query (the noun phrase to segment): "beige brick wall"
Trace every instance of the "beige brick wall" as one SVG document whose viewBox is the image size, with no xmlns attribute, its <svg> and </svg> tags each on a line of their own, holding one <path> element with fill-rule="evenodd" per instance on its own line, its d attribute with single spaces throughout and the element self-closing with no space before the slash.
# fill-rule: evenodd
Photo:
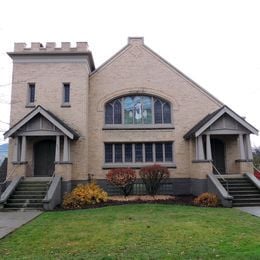
<svg viewBox="0 0 260 260">
<path fill-rule="evenodd" d="M 220 104 L 215 101 L 209 96 L 205 94 L 168 65 L 155 56 L 144 47 L 138 44 L 128 47 L 124 52 L 111 62 L 108 62 L 106 66 L 100 68 L 90 79 L 89 104 L 89 122 L 92 122 L 88 125 L 89 133 L 89 172 L 97 178 L 104 178 L 106 171 L 101 169 L 104 162 L 104 142 L 123 141 L 121 142 L 132 141 L 158 141 L 173 140 L 175 149 L 174 154 L 177 168 L 171 170 L 171 176 L 181 178 L 190 177 L 190 156 L 189 143 L 182 138 L 184 134 L 206 115 L 220 107 Z M 104 104 L 112 98 L 133 93 L 146 94 L 152 94 L 166 99 L 172 103 L 172 107 L 173 121 L 175 129 L 163 130 L 134 130 L 130 131 L 126 130 L 102 130 L 104 123 Z"/>
<path fill-rule="evenodd" d="M 118 55 L 96 71 L 89 79 L 88 75 L 89 71 L 86 63 L 64 61 L 54 62 L 48 62 L 14 63 L 13 74 L 14 82 L 12 92 L 11 123 L 13 125 L 34 108 L 26 108 L 28 82 L 36 82 L 36 100 L 35 105 L 39 104 L 56 115 L 80 134 L 79 140 L 71 142 L 71 159 L 73 163 L 71 166 L 56 166 L 58 172 L 67 171 L 66 179 L 80 180 L 87 179 L 88 173 L 94 174 L 94 178 L 104 179 L 107 171 L 103 169 L 104 161 L 104 142 L 131 142 L 174 141 L 174 158 L 176 165 L 176 169 L 170 169 L 171 177 L 178 178 L 193 178 L 204 179 L 211 168 L 208 163 L 191 163 L 195 158 L 195 140 L 185 141 L 183 135 L 205 116 L 219 108 L 221 104 L 165 62 L 143 45 L 140 40 L 133 41 Z M 172 113 L 174 129 L 132 130 L 104 130 L 104 105 L 107 101 L 120 96 L 129 94 L 150 95 L 157 96 L 167 100 L 172 104 Z M 237 173 L 241 167 L 234 161 L 239 158 L 236 135 L 225 138 L 226 148 L 226 165 L 228 173 Z M 62 108 L 62 82 L 71 82 L 71 108 Z M 33 159 L 33 144 L 39 139 L 29 138 L 27 156 L 29 161 Z M 9 159 L 13 157 L 13 142 L 11 138 L 10 142 Z M 9 162 L 9 171 L 12 170 L 12 158 Z M 27 174 L 31 176 L 30 168 L 27 167 Z"/>
<path fill-rule="evenodd" d="M 72 170 L 74 179 L 84 179 L 87 174 L 88 153 L 87 134 L 88 94 L 88 67 L 86 62 L 75 62 L 65 61 L 47 62 L 43 60 L 43 63 L 38 62 L 14 63 L 13 70 L 13 77 L 11 114 L 11 125 L 13 125 L 31 111 L 34 108 L 27 108 L 28 83 L 33 81 L 36 85 L 36 98 L 35 105 L 41 105 L 46 109 L 53 113 L 79 133 L 80 137 L 78 141 L 72 141 L 71 146 L 71 158 L 73 162 Z M 70 82 L 71 88 L 70 101 L 71 107 L 67 108 L 61 107 L 63 86 L 63 82 Z M 32 154 L 33 144 L 37 139 L 28 140 L 27 160 L 32 162 Z M 11 163 L 13 156 L 13 142 L 11 138 L 10 142 L 9 157 L 10 158 L 8 171 L 11 172 L 13 167 Z"/>
</svg>

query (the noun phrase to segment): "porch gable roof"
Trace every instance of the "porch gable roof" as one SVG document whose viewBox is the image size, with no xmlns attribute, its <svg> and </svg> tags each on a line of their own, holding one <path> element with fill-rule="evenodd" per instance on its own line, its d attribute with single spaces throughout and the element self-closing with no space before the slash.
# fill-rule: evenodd
<svg viewBox="0 0 260 260">
<path fill-rule="evenodd" d="M 78 139 L 79 137 L 78 133 L 74 130 L 68 126 L 68 125 L 55 115 L 49 111 L 43 108 L 42 106 L 38 105 L 38 106 L 26 115 L 19 121 L 15 124 L 8 130 L 4 133 L 4 138 L 12 137 L 15 133 L 31 120 L 37 116 L 37 115 L 41 115 L 54 125 L 58 129 L 65 135 L 71 139 Z"/>
<path fill-rule="evenodd" d="M 221 117 L 222 115 L 227 114 L 236 121 L 249 131 L 251 133 L 258 135 L 258 130 L 250 124 L 243 118 L 236 113 L 228 107 L 224 105 L 219 109 L 218 109 L 212 113 L 207 115 L 192 128 L 184 135 L 184 138 L 187 139 L 194 137 L 198 137 L 200 135 L 209 127 Z"/>
</svg>

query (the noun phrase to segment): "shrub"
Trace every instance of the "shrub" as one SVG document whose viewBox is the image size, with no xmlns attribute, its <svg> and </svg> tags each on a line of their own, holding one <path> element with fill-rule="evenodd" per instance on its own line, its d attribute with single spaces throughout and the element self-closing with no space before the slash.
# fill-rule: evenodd
<svg viewBox="0 0 260 260">
<path fill-rule="evenodd" d="M 254 176 L 259 179 L 260 179 L 260 172 L 256 170 L 254 172 Z"/>
<path fill-rule="evenodd" d="M 62 203 L 63 208 L 68 209 L 83 208 L 90 204 L 94 204 L 107 201 L 108 197 L 108 194 L 101 188 L 95 183 L 89 183 L 91 184 L 86 184 L 84 185 L 80 184 L 69 193 L 68 193 L 64 196 L 63 205 Z"/>
<path fill-rule="evenodd" d="M 136 175 L 134 170 L 129 168 L 115 168 L 117 169 L 112 169 L 107 173 L 106 177 L 109 182 L 121 189 L 124 195 L 124 196 L 128 196 L 131 192 L 133 187 L 133 183 L 134 183 L 136 179 Z"/>
<path fill-rule="evenodd" d="M 206 192 L 204 193 L 203 193 L 196 198 L 194 200 L 194 204 L 198 206 L 207 207 L 216 207 L 219 203 L 219 201 L 216 195 L 212 193 Z"/>
<path fill-rule="evenodd" d="M 148 194 L 153 196 L 156 195 L 159 189 L 160 185 L 161 182 L 166 179 L 169 178 L 169 172 L 167 168 L 160 165 L 155 165 L 157 164 L 149 166 L 148 166 L 141 168 L 139 173 L 142 180 L 146 188 L 146 190 Z"/>
</svg>

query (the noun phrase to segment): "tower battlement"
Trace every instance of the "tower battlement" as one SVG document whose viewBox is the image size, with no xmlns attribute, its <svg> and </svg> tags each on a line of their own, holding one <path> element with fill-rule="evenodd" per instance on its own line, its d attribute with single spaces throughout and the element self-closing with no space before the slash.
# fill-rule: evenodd
<svg viewBox="0 0 260 260">
<path fill-rule="evenodd" d="M 15 43 L 14 46 L 14 52 L 17 53 L 37 53 L 35 52 L 44 53 L 60 53 L 64 52 L 68 53 L 68 52 L 72 53 L 83 52 L 89 52 L 88 43 L 86 42 L 78 42 L 76 43 L 76 47 L 71 47 L 71 43 L 69 42 L 63 42 L 61 43 L 61 47 L 56 47 L 56 43 L 54 42 L 47 42 L 44 46 L 42 43 L 38 42 L 32 42 L 30 47 L 25 43 Z"/>
</svg>

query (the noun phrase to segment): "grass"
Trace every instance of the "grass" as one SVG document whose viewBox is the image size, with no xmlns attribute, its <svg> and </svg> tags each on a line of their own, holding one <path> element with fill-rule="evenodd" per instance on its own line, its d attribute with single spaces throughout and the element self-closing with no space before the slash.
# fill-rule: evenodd
<svg viewBox="0 0 260 260">
<path fill-rule="evenodd" d="M 46 212 L 30 223 L 24 226 L 12 234 L 0 241 L 0 259 L 7 259 L 134 259 L 212 259 L 216 258 L 223 259 L 260 259 L 260 219 L 235 209 L 213 208 L 201 208 L 189 206 L 185 206 L 146 204 L 138 205 L 115 206 L 86 210 L 51 212 Z"/>
</svg>

